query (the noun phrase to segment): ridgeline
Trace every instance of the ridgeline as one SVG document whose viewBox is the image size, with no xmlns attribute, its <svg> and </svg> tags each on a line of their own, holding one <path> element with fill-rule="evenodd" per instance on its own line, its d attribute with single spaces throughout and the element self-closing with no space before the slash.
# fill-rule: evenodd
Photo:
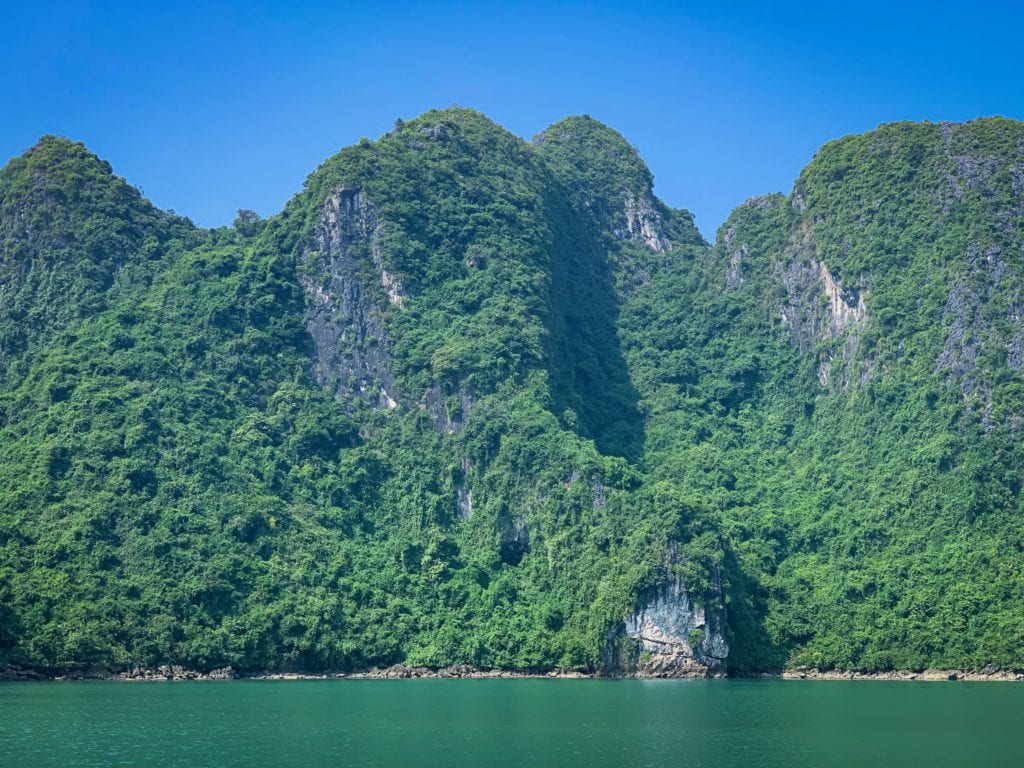
<svg viewBox="0 0 1024 768">
<path fill-rule="evenodd" d="M 206 230 L 156 208 L 82 145 L 50 135 L 0 171 L 0 661 L 55 675 L 98 667 L 357 672 L 386 666 L 673 676 L 758 673 L 803 666 L 826 670 L 1024 669 L 1024 518 L 1021 500 L 1024 411 L 1024 124 L 996 117 L 959 124 L 894 124 L 825 145 L 798 178 L 791 193 L 751 198 L 705 243 L 689 214 L 655 198 L 651 173 L 623 137 L 590 117 L 569 117 L 525 142 L 470 109 L 429 112 L 327 159 L 279 214 L 265 221 L 243 211 L 233 227 Z"/>
</svg>

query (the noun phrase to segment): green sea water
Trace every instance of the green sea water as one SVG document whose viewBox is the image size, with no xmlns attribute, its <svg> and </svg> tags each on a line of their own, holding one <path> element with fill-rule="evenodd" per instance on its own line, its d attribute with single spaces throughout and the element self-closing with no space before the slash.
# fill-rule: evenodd
<svg viewBox="0 0 1024 768">
<path fill-rule="evenodd" d="M 1009 683 L 919 683 L 804 681 L 380 680 L 135 683 L 0 683 L 0 766 L 369 766 L 558 766 L 562 768 L 614 766 L 1020 766 L 1024 764 L 1024 685 Z"/>
</svg>

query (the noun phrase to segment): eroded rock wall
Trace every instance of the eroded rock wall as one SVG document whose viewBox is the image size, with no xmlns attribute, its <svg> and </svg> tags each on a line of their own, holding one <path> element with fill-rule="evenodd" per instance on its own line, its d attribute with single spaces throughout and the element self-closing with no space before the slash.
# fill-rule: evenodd
<svg viewBox="0 0 1024 768">
<path fill-rule="evenodd" d="M 359 188 L 343 187 L 325 200 L 311 243 L 304 255 L 301 282 L 307 296 L 306 323 L 317 354 L 312 367 L 315 378 L 351 410 L 359 400 L 379 409 L 397 408 L 399 397 L 391 367 L 393 342 L 384 325 L 379 304 L 381 299 L 401 308 L 405 296 L 400 281 L 385 269 L 379 246 L 380 224 L 375 206 L 365 198 Z"/>
<path fill-rule="evenodd" d="M 643 245 L 656 253 L 671 250 L 672 244 L 665 234 L 662 219 L 650 195 L 637 195 L 627 189 L 623 195 L 623 202 L 626 230 L 614 232 L 618 237 Z"/>
<path fill-rule="evenodd" d="M 729 650 L 725 609 L 720 579 L 715 575 L 710 594 L 699 596 L 691 595 L 682 578 L 675 574 L 661 587 L 641 594 L 635 608 L 625 619 L 611 643 L 617 650 L 609 661 L 624 672 L 642 677 L 704 677 L 724 673 Z"/>
</svg>

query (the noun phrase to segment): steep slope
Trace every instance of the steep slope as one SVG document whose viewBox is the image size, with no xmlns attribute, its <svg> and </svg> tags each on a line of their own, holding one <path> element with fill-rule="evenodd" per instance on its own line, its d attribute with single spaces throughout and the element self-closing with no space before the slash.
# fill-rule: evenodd
<svg viewBox="0 0 1024 768">
<path fill-rule="evenodd" d="M 553 392 L 558 408 L 564 407 L 601 448 L 623 444 L 623 454 L 638 460 L 643 452 L 643 426 L 638 405 L 639 395 L 625 366 L 597 381 L 589 372 L 606 368 L 609 360 L 621 360 L 618 323 L 625 303 L 639 293 L 644 293 L 662 269 L 681 268 L 707 247 L 688 212 L 669 209 L 653 195 L 653 177 L 637 152 L 621 135 L 589 116 L 568 118 L 553 125 L 533 138 L 533 145 L 572 204 L 575 217 L 588 223 L 593 234 L 584 258 L 564 261 L 566 268 L 556 273 L 561 343 L 551 356 L 561 383 Z M 597 266 L 612 278 L 596 284 L 587 278 Z M 609 400 L 602 388 L 610 386 L 624 394 L 619 403 Z M 623 418 L 624 412 L 638 423 L 632 430 Z M 595 318 L 607 325 L 595 333 Z"/>
<path fill-rule="evenodd" d="M 53 327 L 38 354 L 13 358 L 23 371 L 4 392 L 0 452 L 0 587 L 5 611 L 0 656 L 48 670 L 73 669 L 93 664 L 178 663 L 198 667 L 353 669 L 398 662 L 543 670 L 558 667 L 611 670 L 636 664 L 642 648 L 625 620 L 645 612 L 648 591 L 678 629 L 644 658 L 662 658 L 660 673 L 697 672 L 723 663 L 725 625 L 716 607 L 717 538 L 694 535 L 702 520 L 657 492 L 638 490 L 639 476 L 623 458 L 599 454 L 583 427 L 553 405 L 554 392 L 579 392 L 579 383 L 562 384 L 554 358 L 565 345 L 565 273 L 584 276 L 592 295 L 613 296 L 612 271 L 586 260 L 603 258 L 591 220 L 575 216 L 568 197 L 527 144 L 469 110 L 446 110 L 398 126 L 389 136 L 345 150 L 324 164 L 280 215 L 260 226 L 196 233 L 171 243 L 140 280 L 103 286 L 102 303 Z M 589 358 L 577 370 L 604 393 L 626 380 L 610 323 L 598 304 L 587 317 Z M 625 386 L 595 399 L 622 413 L 626 427 L 603 437 L 616 453 L 629 453 L 629 430 L 639 423 Z M 75 201 L 87 168 L 109 169 L 81 149 L 66 174 Z M 27 257 L 45 265 L 40 247 L 17 240 Z M 139 222 L 139 238 L 161 238 L 160 226 Z"/>
<path fill-rule="evenodd" d="M 401 531 L 414 557 L 438 547 L 489 563 L 486 591 L 472 584 L 467 605 L 447 606 L 416 642 L 427 644 L 409 657 L 435 664 L 456 659 L 484 665 L 595 667 L 620 663 L 602 647 L 642 590 L 665 582 L 667 566 L 690 559 L 690 571 L 699 575 L 714 567 L 717 542 L 704 539 L 691 551 L 673 556 L 671 547 L 687 541 L 693 520 L 670 505 L 655 522 L 645 510 L 649 497 L 629 492 L 639 479 L 623 461 L 602 457 L 575 432 L 611 454 L 635 455 L 639 417 L 613 328 L 614 276 L 593 220 L 576 210 L 566 192 L 527 145 L 476 113 L 459 109 L 434 112 L 402 125 L 375 144 L 349 148 L 323 166 L 285 213 L 291 227 L 303 221 L 294 253 L 308 297 L 307 323 L 318 348 L 315 373 L 346 407 L 366 420 L 372 440 L 387 447 L 395 476 L 381 485 L 386 530 Z M 504 590 L 515 582 L 513 603 L 483 609 L 475 600 Z M 434 509 L 428 516 L 409 502 L 427 497 Z M 572 368 L 566 366 L 566 349 L 575 350 Z M 715 592 L 705 577 L 703 592 Z"/>
<path fill-rule="evenodd" d="M 652 385 L 640 388 L 655 404 L 648 425 L 648 463 L 653 473 L 681 475 L 720 511 L 724 530 L 745 572 L 758 584 L 751 592 L 747 629 L 737 626 L 733 665 L 759 667 L 783 663 L 864 669 L 1021 665 L 1024 531 L 1020 504 L 1021 329 L 1024 127 L 1012 121 L 991 118 L 962 125 L 896 124 L 826 145 L 801 175 L 792 194 L 751 199 L 734 213 L 682 291 L 669 285 L 638 303 L 636 320 L 629 319 L 634 366 L 652 371 Z M 765 641 L 750 647 L 743 641 L 759 628 Z"/>
<path fill-rule="evenodd" d="M 319 455 L 355 441 L 354 427 L 328 405 L 330 400 L 291 383 L 295 372 L 305 366 L 305 332 L 300 320 L 301 292 L 279 282 L 272 259 L 251 258 L 233 231 L 199 232 L 171 218 L 182 238 L 169 239 L 164 216 L 110 174 L 110 168 L 79 146 L 52 139 L 49 162 L 35 149 L 12 165 L 37 164 L 30 178 L 59 179 L 65 192 L 35 197 L 19 207 L 21 219 L 55 223 L 53 232 L 36 226 L 31 237 L 4 243 L 5 264 L 15 256 L 32 265 L 40 285 L 69 301 L 33 307 L 45 320 L 11 364 L 11 384 L 0 397 L 0 581 L 6 618 L 1 639 L 4 656 L 50 670 L 96 663 L 150 663 L 187 660 L 202 666 L 234 657 L 285 656 L 291 651 L 269 625 L 296 611 L 279 598 L 280 577 L 273 572 L 273 555 L 286 541 L 257 542 L 259 531 L 292 521 L 281 511 L 298 502 L 291 477 L 303 471 L 302 489 L 319 503 L 318 514 L 336 516 L 329 483 L 313 471 Z M 51 245 L 67 222 L 97 222 L 110 230 L 93 232 L 94 248 L 50 252 Z M 90 270 L 108 275 L 107 282 L 66 285 L 67 274 Z M 124 243 L 163 244 L 158 252 L 116 251 Z M 80 295 L 90 302 L 79 312 L 68 311 Z"/>
<path fill-rule="evenodd" d="M 114 177 L 108 164 L 91 155 L 83 145 L 48 135 L 0 171 L 0 376 L 5 376 L 13 360 L 25 362 L 60 329 L 104 309 L 106 293 L 120 285 L 145 280 L 150 269 L 149 260 L 159 260 L 169 240 L 190 237 L 192 226 L 185 220 L 157 211 L 122 179 Z"/>
<path fill-rule="evenodd" d="M 585 115 L 555 123 L 528 144 L 470 109 L 427 112 L 327 160 L 278 216 L 207 232 L 157 210 L 81 145 L 49 137 L 0 172 L 0 659 L 51 671 L 170 662 L 197 668 L 351 670 L 396 663 L 669 675 L 768 670 L 803 664 L 843 668 L 1024 667 L 1024 527 L 1021 516 L 1024 221 L 1024 127 L 994 118 L 961 125 L 896 124 L 826 145 L 799 177 L 792 194 L 752 198 L 736 210 L 709 248 L 686 213 L 658 201 L 650 172 L 624 137 Z"/>
</svg>

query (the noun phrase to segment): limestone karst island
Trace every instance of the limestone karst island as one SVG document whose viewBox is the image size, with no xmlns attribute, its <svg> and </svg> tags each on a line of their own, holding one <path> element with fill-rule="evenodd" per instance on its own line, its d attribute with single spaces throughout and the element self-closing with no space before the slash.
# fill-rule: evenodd
<svg viewBox="0 0 1024 768">
<path fill-rule="evenodd" d="M 0 4 L 0 521 L 0 768 L 1020 768 L 1024 760 L 1024 8 L 1020 1 L 815 3 L 521 0 L 349 2 L 53 0 L 45 4 Z"/>
<path fill-rule="evenodd" d="M 568 117 L 524 142 L 476 111 L 454 108 L 425 114 L 328 158 L 280 213 L 265 220 L 243 210 L 233 226 L 206 230 L 156 207 L 81 144 L 49 135 L 6 165 L 0 177 L 0 377 L 0 572 L 4 674 L 148 676 L 147 670 L 349 673 L 393 667 L 400 676 L 445 670 L 657 676 L 746 675 L 804 669 L 864 672 L 1024 669 L 1024 525 L 1019 509 L 1024 408 L 1024 123 L 994 117 L 961 124 L 897 123 L 822 146 L 788 194 L 753 197 L 738 206 L 709 245 L 685 210 L 669 208 L 652 193 L 652 174 L 626 139 L 590 116 Z"/>
</svg>

